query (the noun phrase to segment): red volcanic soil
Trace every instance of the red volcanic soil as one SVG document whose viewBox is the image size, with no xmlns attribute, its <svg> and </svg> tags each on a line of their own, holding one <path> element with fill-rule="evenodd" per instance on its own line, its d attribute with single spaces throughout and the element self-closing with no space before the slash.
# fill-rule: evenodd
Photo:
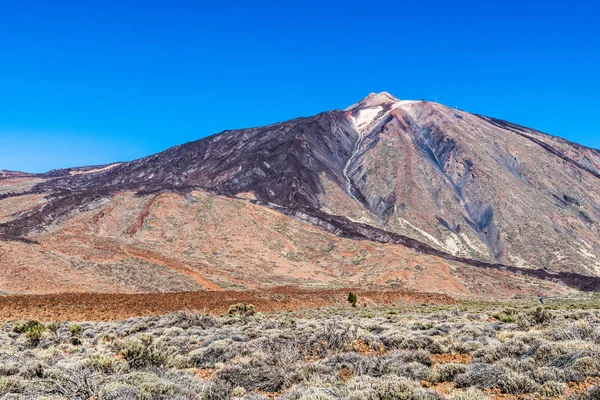
<svg viewBox="0 0 600 400">
<path fill-rule="evenodd" d="M 226 313 L 230 305 L 242 302 L 254 304 L 258 312 L 270 312 L 316 308 L 332 306 L 349 306 L 347 301 L 348 289 L 332 290 L 301 290 L 290 288 L 279 288 L 266 291 L 215 291 L 170 293 L 126 294 L 72 293 L 45 295 L 21 295 L 0 297 L 0 322 L 29 319 L 35 319 L 43 321 L 107 321 L 142 316 L 160 315 L 182 310 L 196 310 L 213 314 L 221 314 Z M 387 291 L 357 291 L 359 305 L 437 304 L 453 304 L 457 301 L 446 295 L 415 292 Z"/>
</svg>

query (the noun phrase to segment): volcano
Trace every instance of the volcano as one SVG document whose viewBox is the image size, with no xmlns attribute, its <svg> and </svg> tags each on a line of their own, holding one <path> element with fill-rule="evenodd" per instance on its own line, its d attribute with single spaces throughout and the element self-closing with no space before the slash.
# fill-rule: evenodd
<svg viewBox="0 0 600 400">
<path fill-rule="evenodd" d="M 0 290 L 6 293 L 124 292 L 243 289 L 288 285 L 302 287 L 332 287 L 359 286 L 396 288 L 469 296 L 506 296 L 600 290 L 600 152 L 529 128 L 426 101 L 401 100 L 385 92 L 373 93 L 350 107 L 262 127 L 222 132 L 139 160 L 34 174 L 0 171 L 0 269 Z"/>
</svg>

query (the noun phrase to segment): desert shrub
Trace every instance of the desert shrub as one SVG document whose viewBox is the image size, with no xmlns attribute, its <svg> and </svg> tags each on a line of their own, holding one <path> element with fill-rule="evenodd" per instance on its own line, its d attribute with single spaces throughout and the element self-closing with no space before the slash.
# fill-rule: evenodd
<svg viewBox="0 0 600 400">
<path fill-rule="evenodd" d="M 148 330 L 150 326 L 144 323 L 137 323 L 132 326 L 127 328 L 124 333 L 126 335 L 132 335 L 140 332 L 144 332 Z"/>
<path fill-rule="evenodd" d="M 404 340 L 400 346 L 402 349 L 413 350 L 419 350 L 426 349 L 433 344 L 434 340 L 430 337 L 426 336 L 412 336 Z"/>
<path fill-rule="evenodd" d="M 585 396 L 585 400 L 596 400 L 600 399 L 600 387 L 598 386 L 593 386 L 589 388 Z"/>
<path fill-rule="evenodd" d="M 20 334 L 24 333 L 28 342 L 32 346 L 37 346 L 41 340 L 42 336 L 46 329 L 44 325 L 38 321 L 34 320 L 30 320 L 26 322 L 16 325 L 13 329 L 13 331 Z"/>
<path fill-rule="evenodd" d="M 323 381 L 330 377 L 335 373 L 335 369 L 327 365 L 319 363 L 311 363 L 309 364 L 300 364 L 295 371 L 293 376 L 292 381 L 297 382 L 306 382 L 314 380 L 317 381 Z"/>
<path fill-rule="evenodd" d="M 69 343 L 74 346 L 78 346 L 82 345 L 83 342 L 82 342 L 81 338 L 74 336 L 76 337 L 72 337 L 69 339 Z"/>
<path fill-rule="evenodd" d="M 162 367 L 167 365 L 177 353 L 177 349 L 166 345 L 162 340 L 156 340 L 150 336 L 144 335 L 139 338 L 120 341 L 116 342 L 115 346 L 118 352 L 127 362 L 130 367 L 135 368 L 141 368 L 147 366 L 153 366 Z"/>
<path fill-rule="evenodd" d="M 388 376 L 384 376 L 380 378 L 364 377 L 360 379 L 353 379 L 348 382 L 345 389 L 348 393 L 336 393 L 337 397 L 366 400 L 392 399 L 403 400 L 439 400 L 441 396 L 435 392 L 424 391 L 418 384 L 418 383 L 402 377 Z"/>
<path fill-rule="evenodd" d="M 211 316 L 204 313 L 200 313 L 194 312 L 188 310 L 184 310 L 170 315 L 167 321 L 167 325 L 172 326 L 177 326 L 186 329 L 193 327 L 198 327 L 204 329 L 206 329 L 219 326 L 219 323 L 217 319 Z"/>
<path fill-rule="evenodd" d="M 43 334 L 46 328 L 42 325 L 37 325 L 39 326 L 32 327 L 27 330 L 25 335 L 30 345 L 35 346 L 39 344 Z"/>
<path fill-rule="evenodd" d="M 521 330 L 526 332 L 530 330 L 532 326 L 532 324 L 529 318 L 524 317 L 523 314 L 519 314 L 519 315 L 516 321 L 516 325 L 517 329 Z"/>
<path fill-rule="evenodd" d="M 71 336 L 75 336 L 79 337 L 81 334 L 82 329 L 81 325 L 74 323 L 72 323 L 68 325 L 68 329 Z"/>
<path fill-rule="evenodd" d="M 5 395 L 9 393 L 17 393 L 23 391 L 23 385 L 20 381 L 15 378 L 4 377 L 0 377 L 0 396 Z"/>
<path fill-rule="evenodd" d="M 518 315 L 514 314 L 507 314 L 503 312 L 495 316 L 500 322 L 507 323 L 515 323 L 518 319 Z"/>
<path fill-rule="evenodd" d="M 26 333 L 29 329 L 34 328 L 36 328 L 40 326 L 43 326 L 39 321 L 35 320 L 30 320 L 25 322 L 17 324 L 13 327 L 13 332 L 15 332 L 21 334 Z"/>
<path fill-rule="evenodd" d="M 165 399 L 172 399 L 175 391 L 175 387 L 173 383 L 163 380 L 158 381 L 150 382 L 143 383 L 138 386 L 139 394 L 138 398 L 142 400 Z"/>
<path fill-rule="evenodd" d="M 387 374 L 391 374 L 416 380 L 435 381 L 436 377 L 435 371 L 431 368 L 417 362 L 409 362 L 407 363 L 389 364 L 384 372 Z"/>
<path fill-rule="evenodd" d="M 378 359 L 353 352 L 344 352 L 332 356 L 324 363 L 331 370 L 338 371 L 345 368 L 348 369 L 352 369 L 358 377 L 364 375 L 379 376 L 384 374 L 383 370 L 385 370 L 386 362 L 385 363 L 386 358 Z"/>
<path fill-rule="evenodd" d="M 511 339 L 498 345 L 480 349 L 474 355 L 474 359 L 478 360 L 482 360 L 488 363 L 492 363 L 503 358 L 517 358 L 529 352 L 531 348 L 525 344 L 522 340 L 516 339 Z"/>
<path fill-rule="evenodd" d="M 504 358 L 494 363 L 494 366 L 506 370 L 511 370 L 518 373 L 525 374 L 529 374 L 535 370 L 536 366 L 535 361 L 530 357 L 517 359 L 513 358 Z"/>
<path fill-rule="evenodd" d="M 503 374 L 498 381 L 498 386 L 504 393 L 516 395 L 530 393 L 539 390 L 538 386 L 533 380 L 528 377 L 513 371 L 510 371 Z"/>
<path fill-rule="evenodd" d="M 278 392 L 291 386 L 294 375 L 294 365 L 286 362 L 282 362 L 274 355 L 262 361 L 252 360 L 247 363 L 230 365 L 218 370 L 211 379 L 211 383 L 214 384 L 230 393 L 236 387 L 242 387 L 249 391 Z"/>
<path fill-rule="evenodd" d="M 493 316 L 500 321 L 506 323 L 513 323 L 517 321 L 518 319 L 518 312 L 516 309 L 512 308 L 505 308 L 503 311 Z"/>
<path fill-rule="evenodd" d="M 431 321 L 417 321 L 410 325 L 410 329 L 413 330 L 427 330 L 432 329 L 435 325 L 435 323 Z"/>
<path fill-rule="evenodd" d="M 26 378 L 40 378 L 44 377 L 44 366 L 39 362 L 28 362 L 21 366 L 19 373 L 20 376 Z"/>
<path fill-rule="evenodd" d="M 186 330 L 180 327 L 176 326 L 172 327 L 170 327 L 166 328 L 156 335 L 158 337 L 162 336 L 163 337 L 174 337 L 181 336 L 186 334 Z"/>
<path fill-rule="evenodd" d="M 402 344 L 406 338 L 406 335 L 397 332 L 393 332 L 391 333 L 386 335 L 380 336 L 380 339 L 384 345 L 386 349 L 400 349 Z"/>
<path fill-rule="evenodd" d="M 538 324 L 545 324 L 549 322 L 553 319 L 553 316 L 551 312 L 545 308 L 540 306 L 539 306 L 529 312 L 528 314 L 530 317 L 533 323 Z"/>
<path fill-rule="evenodd" d="M 117 382 L 118 383 L 110 383 L 103 387 L 100 391 L 100 400 L 137 400 L 139 397 L 139 393 L 138 389 L 131 385 Z"/>
<path fill-rule="evenodd" d="M 116 348 L 119 354 L 133 367 L 140 367 L 145 365 L 142 359 L 146 350 L 146 346 L 142 342 L 138 340 L 127 340 L 125 341 L 119 341 L 115 343 Z"/>
<path fill-rule="evenodd" d="M 51 322 L 46 325 L 46 327 L 53 335 L 57 335 L 57 333 L 61 326 L 61 324 L 57 322 Z"/>
<path fill-rule="evenodd" d="M 78 399 L 94 397 L 98 397 L 97 388 L 100 384 L 101 376 L 95 371 L 79 363 L 68 364 L 61 368 L 50 371 L 46 374 L 52 386 L 50 393 L 60 393 L 64 398 L 73 399 Z"/>
<path fill-rule="evenodd" d="M 114 373 L 119 371 L 124 366 L 122 361 L 115 358 L 112 354 L 106 353 L 94 353 L 89 356 L 84 362 L 86 366 L 102 373 Z"/>
<path fill-rule="evenodd" d="M 582 377 L 590 376 L 594 376 L 600 373 L 600 365 L 596 359 L 588 356 L 582 357 L 575 360 L 571 368 L 572 371 L 576 374 L 582 375 Z"/>
<path fill-rule="evenodd" d="M 448 334 L 454 330 L 455 328 L 454 324 L 444 323 L 435 326 L 435 329 L 444 333 L 444 334 Z"/>
<path fill-rule="evenodd" d="M 481 389 L 494 387 L 498 382 L 504 371 L 502 368 L 486 365 L 488 364 L 476 363 L 472 363 L 467 366 L 466 372 L 456 376 L 455 381 L 456 387 L 463 388 L 474 386 Z"/>
<path fill-rule="evenodd" d="M 450 398 L 450 400 L 487 400 L 490 398 L 480 391 L 472 388 L 468 388 L 467 390 L 455 392 Z"/>
<path fill-rule="evenodd" d="M 568 353 L 568 348 L 564 344 L 558 343 L 543 343 L 536 348 L 533 354 L 534 359 L 538 362 L 545 364 L 555 359 L 559 356 Z"/>
<path fill-rule="evenodd" d="M 231 395 L 232 398 L 236 398 L 244 396 L 246 394 L 246 390 L 242 387 L 238 386 L 239 387 L 236 387 L 232 390 Z"/>
<path fill-rule="evenodd" d="M 424 333 L 427 334 L 425 335 L 432 336 L 443 337 L 445 334 L 445 332 L 436 328 L 432 328 L 432 329 Z"/>
<path fill-rule="evenodd" d="M 466 365 L 453 363 L 445 364 L 439 366 L 437 372 L 437 382 L 452 382 L 459 375 L 465 373 L 467 369 Z"/>
<path fill-rule="evenodd" d="M 576 360 L 583 356 L 583 351 L 571 351 L 571 352 L 561 355 L 557 357 L 547 364 L 548 366 L 553 367 L 564 369 L 569 368 L 573 366 Z"/>
<path fill-rule="evenodd" d="M 194 350 L 189 355 L 191 365 L 202 368 L 213 368 L 216 363 L 228 361 L 229 359 L 233 358 L 235 354 L 235 350 L 231 340 L 229 339 L 225 339 L 223 340 L 218 340 L 211 343 L 206 347 Z"/>
<path fill-rule="evenodd" d="M 474 352 L 481 348 L 483 346 L 482 343 L 475 341 L 467 341 L 463 342 L 456 342 L 452 343 L 449 349 L 450 351 L 462 354 L 466 354 Z"/>
<path fill-rule="evenodd" d="M 542 367 L 537 369 L 532 372 L 531 377 L 538 383 L 542 384 L 548 381 L 565 381 L 565 375 L 564 371 L 558 368 L 552 367 Z"/>
<path fill-rule="evenodd" d="M 130 373 L 125 375 L 121 378 L 121 382 L 138 390 L 138 399 L 142 400 L 161 399 L 171 399 L 175 398 L 175 394 L 179 391 L 177 385 L 166 377 L 158 376 L 163 373 L 158 370 L 151 372 L 143 372 L 139 371 Z"/>
<path fill-rule="evenodd" d="M 431 358 L 430 353 L 425 350 L 407 350 L 393 354 L 394 358 L 400 359 L 403 362 L 407 363 L 412 362 L 416 362 L 427 366 L 431 366 L 433 364 Z M 388 356 L 388 357 L 392 356 L 392 355 Z"/>
<path fill-rule="evenodd" d="M 254 315 L 255 311 L 255 307 L 253 304 L 241 303 L 236 303 L 238 304 L 231 305 L 228 310 L 228 314 L 229 316 L 240 317 L 246 317 Z"/>
<path fill-rule="evenodd" d="M 557 326 L 552 329 L 550 333 L 551 338 L 556 341 L 567 341 L 582 340 L 595 342 L 599 336 L 599 335 L 595 328 L 586 320 L 581 320 L 570 324 L 566 327 L 562 326 Z"/>
<path fill-rule="evenodd" d="M 329 322 L 322 326 L 309 338 L 305 340 L 305 346 L 307 353 L 313 356 L 322 357 L 333 351 L 341 351 L 348 347 L 352 341 L 358 339 L 358 326 L 356 325 L 341 324 L 337 322 Z"/>
<path fill-rule="evenodd" d="M 449 350 L 440 342 L 441 341 L 435 340 L 429 344 L 426 348 L 426 350 L 430 352 L 432 354 L 442 354 L 447 352 Z"/>
<path fill-rule="evenodd" d="M 3 362 L 1 363 L 0 364 L 0 376 L 11 376 L 15 375 L 19 373 L 19 367 L 17 363 L 15 362 Z"/>
<path fill-rule="evenodd" d="M 307 387 L 303 386 L 301 387 L 295 388 L 283 395 L 282 399 L 287 400 L 335 400 L 338 398 L 325 388 L 313 387 Z M 354 399 L 360 399 L 360 397 L 351 397 Z M 261 400 L 263 399 L 261 396 Z"/>
<path fill-rule="evenodd" d="M 544 382 L 541 388 L 541 394 L 546 397 L 550 397 L 551 398 L 560 396 L 566 391 L 567 387 L 564 383 L 560 382 L 554 381 L 549 380 L 549 381 Z"/>
</svg>

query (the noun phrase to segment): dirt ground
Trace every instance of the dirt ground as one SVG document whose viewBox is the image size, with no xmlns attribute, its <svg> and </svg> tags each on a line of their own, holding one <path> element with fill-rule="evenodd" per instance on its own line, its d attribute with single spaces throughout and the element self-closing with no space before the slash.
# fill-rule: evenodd
<svg viewBox="0 0 600 400">
<path fill-rule="evenodd" d="M 73 293 L 42 295 L 16 295 L 0 297 L 0 322 L 30 319 L 43 321 L 108 321 L 140 316 L 159 315 L 181 310 L 197 310 L 214 314 L 226 313 L 230 305 L 242 302 L 254 304 L 258 312 L 268 312 L 305 309 L 334 306 L 349 306 L 347 300 L 348 292 L 353 289 L 333 290 L 303 290 L 288 288 L 279 288 L 262 291 L 214 291 L 167 293 L 127 294 L 81 293 Z M 366 291 L 356 290 L 358 297 L 358 306 L 413 304 L 454 304 L 456 300 L 446 295 L 415 292 L 387 291 Z"/>
</svg>

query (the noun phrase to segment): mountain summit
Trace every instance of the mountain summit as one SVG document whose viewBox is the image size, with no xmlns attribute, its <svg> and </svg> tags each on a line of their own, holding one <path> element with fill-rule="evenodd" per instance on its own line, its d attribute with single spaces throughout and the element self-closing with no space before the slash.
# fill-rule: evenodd
<svg viewBox="0 0 600 400">
<path fill-rule="evenodd" d="M 368 108 L 380 106 L 389 106 L 400 101 L 400 100 L 390 94 L 386 92 L 382 92 L 378 93 L 372 93 L 370 94 L 359 102 L 352 105 L 346 108 L 345 111 L 351 111 L 357 109 Z"/>
<path fill-rule="evenodd" d="M 193 276 L 200 287 L 236 285 L 248 287 L 264 284 L 370 284 L 421 289 L 424 281 L 443 292 L 476 293 L 492 289 L 486 282 L 497 282 L 498 276 L 480 276 L 498 270 L 515 273 L 502 286 L 509 292 L 525 290 L 521 275 L 566 283 L 569 287 L 590 290 L 599 287 L 600 261 L 600 152 L 515 124 L 454 109 L 433 102 L 400 100 L 385 92 L 370 95 L 344 110 L 335 110 L 264 127 L 228 131 L 130 162 L 54 171 L 38 175 L 4 173 L 0 185 L 0 251 L 0 266 L 22 265 L 25 271 L 37 262 L 49 276 L 48 288 L 64 288 L 59 277 L 68 270 L 73 279 L 102 276 L 104 288 L 117 287 L 121 290 L 139 290 L 139 283 L 124 284 L 114 276 L 115 264 L 134 278 L 139 270 L 154 276 L 159 272 L 132 259 L 168 268 L 177 282 Z M 199 278 L 199 270 L 212 279 Z"/>
</svg>

